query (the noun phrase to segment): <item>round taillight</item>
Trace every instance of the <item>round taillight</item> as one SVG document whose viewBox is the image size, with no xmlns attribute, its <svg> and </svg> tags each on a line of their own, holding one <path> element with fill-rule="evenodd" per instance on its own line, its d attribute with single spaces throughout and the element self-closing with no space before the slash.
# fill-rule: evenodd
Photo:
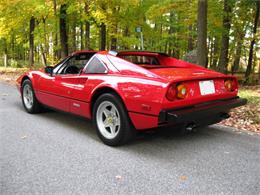
<svg viewBox="0 0 260 195">
<path fill-rule="evenodd" d="M 185 85 L 181 84 L 177 86 L 177 97 L 180 99 L 184 99 L 187 95 L 187 87 Z"/>
<path fill-rule="evenodd" d="M 170 88 L 169 86 L 168 90 L 166 94 L 166 98 L 170 101 L 173 101 L 176 97 L 176 86 L 172 84 L 171 86 L 170 84 Z"/>
<path fill-rule="evenodd" d="M 228 79 L 229 80 L 225 80 L 224 84 L 226 91 L 232 92 L 233 91 L 236 89 L 236 84 L 234 80 Z"/>
</svg>

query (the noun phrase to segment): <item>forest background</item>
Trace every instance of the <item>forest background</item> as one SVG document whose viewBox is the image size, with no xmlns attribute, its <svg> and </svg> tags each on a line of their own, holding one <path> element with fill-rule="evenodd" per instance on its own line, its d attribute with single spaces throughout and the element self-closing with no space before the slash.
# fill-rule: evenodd
<svg viewBox="0 0 260 195">
<path fill-rule="evenodd" d="M 254 84 L 260 80 L 259 23 L 259 0 L 140 0 L 0 0 L 0 66 L 9 67 L 32 67 L 36 68 L 54 64 L 72 52 L 78 50 L 141 50 L 141 32 L 144 38 L 144 50 L 164 52 L 176 58 L 183 59 L 224 73 L 237 74 L 241 82 Z"/>
</svg>

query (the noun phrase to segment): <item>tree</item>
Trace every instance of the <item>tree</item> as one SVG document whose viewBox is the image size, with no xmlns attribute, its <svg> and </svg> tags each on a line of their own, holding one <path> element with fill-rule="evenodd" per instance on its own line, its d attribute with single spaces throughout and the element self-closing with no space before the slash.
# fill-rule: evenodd
<svg viewBox="0 0 260 195">
<path fill-rule="evenodd" d="M 203 66 L 206 67 L 207 63 L 207 0 L 199 0 L 198 3 L 198 15 L 197 19 L 198 25 L 198 35 L 197 52 L 197 62 L 198 64 Z"/>
<path fill-rule="evenodd" d="M 54 35 L 54 42 L 53 40 L 54 48 L 54 58 L 60 58 L 60 52 L 58 52 L 58 35 L 57 31 L 58 27 L 57 16 L 57 1 L 55 0 L 53 0 L 53 4 L 54 20 L 54 30 L 55 28 Z"/>
<path fill-rule="evenodd" d="M 247 83 L 249 80 L 249 76 L 252 70 L 253 54 L 254 47 L 256 39 L 255 34 L 256 36 L 258 22 L 259 20 L 259 13 L 260 1 L 257 1 L 256 4 L 256 8 L 254 22 L 253 33 L 253 37 L 251 41 L 250 46 L 249 56 L 248 63 L 245 75 L 246 81 Z"/>
<path fill-rule="evenodd" d="M 106 25 L 103 23 L 101 23 L 100 30 L 100 50 L 105 50 L 106 48 Z"/>
<path fill-rule="evenodd" d="M 85 49 L 88 50 L 90 49 L 90 22 L 88 21 L 89 17 L 88 17 L 87 18 L 85 21 Z M 89 6 L 90 2 L 88 1 L 86 2 L 85 3 L 85 13 L 86 15 L 89 16 Z"/>
<path fill-rule="evenodd" d="M 60 7 L 60 35 L 61 51 L 61 57 L 64 58 L 67 56 L 68 56 L 68 39 L 66 25 L 66 20 L 67 14 L 66 12 L 67 6 L 66 4 L 62 4 Z"/>
<path fill-rule="evenodd" d="M 142 27 L 144 39 L 144 48 L 148 50 L 165 52 L 174 57 L 189 60 L 184 57 L 190 54 L 192 63 L 199 63 L 206 67 L 208 59 L 211 70 L 219 68 L 223 73 L 231 67 L 233 72 L 238 70 L 240 58 L 248 62 L 247 73 L 251 72 L 258 66 L 259 60 L 254 49 L 259 38 L 259 31 L 253 33 L 256 0 L 209 0 L 183 0 L 179 1 L 167 0 L 135 0 L 131 1 L 113 0 L 39 0 L 35 1 L 29 0 L 0 0 L 0 65 L 19 66 L 54 64 L 70 52 L 79 49 L 92 49 L 96 50 L 115 49 L 140 49 L 140 33 L 134 31 L 136 27 Z M 194 49 L 196 44 L 198 48 L 198 57 L 201 62 L 197 61 L 197 55 Z M 34 28 L 30 28 L 30 23 L 34 17 Z"/>
<path fill-rule="evenodd" d="M 30 20 L 30 24 L 29 39 L 29 49 L 30 47 L 29 56 L 29 66 L 32 67 L 34 63 L 34 36 L 33 32 L 34 34 L 35 24 L 35 18 L 32 16 Z"/>
<path fill-rule="evenodd" d="M 227 72 L 228 59 L 229 41 L 229 34 L 231 26 L 231 22 L 232 4 L 233 4 L 232 0 L 224 0 L 223 19 L 223 28 L 221 45 L 219 61 L 218 68 L 219 71 L 225 73 L 223 72 Z"/>
</svg>

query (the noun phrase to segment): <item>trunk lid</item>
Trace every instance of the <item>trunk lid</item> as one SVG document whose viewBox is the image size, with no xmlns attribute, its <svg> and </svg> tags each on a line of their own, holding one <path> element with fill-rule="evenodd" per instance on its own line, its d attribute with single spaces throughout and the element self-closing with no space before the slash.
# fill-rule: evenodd
<svg viewBox="0 0 260 195">
<path fill-rule="evenodd" d="M 227 77 L 224 74 L 201 68 L 196 68 L 198 69 L 192 68 L 181 68 L 171 67 L 169 68 L 164 68 L 152 69 L 148 70 L 159 76 L 165 79 L 170 82 L 185 81 L 203 79 Z"/>
</svg>

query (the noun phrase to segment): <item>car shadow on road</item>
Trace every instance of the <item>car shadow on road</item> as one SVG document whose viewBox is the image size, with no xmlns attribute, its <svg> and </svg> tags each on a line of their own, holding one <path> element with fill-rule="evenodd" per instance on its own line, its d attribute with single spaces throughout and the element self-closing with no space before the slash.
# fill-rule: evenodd
<svg viewBox="0 0 260 195">
<path fill-rule="evenodd" d="M 66 127 L 66 130 L 75 131 L 83 135 L 90 137 L 94 140 L 99 141 L 98 136 L 97 138 L 96 134 L 92 121 L 85 118 L 68 113 L 60 111 L 53 110 L 48 108 L 44 108 L 40 113 L 34 114 L 33 115 L 34 117 L 38 117 L 49 121 L 56 124 Z M 18 102 L 17 101 L 16 106 L 16 107 L 23 112 L 27 114 L 22 105 Z"/>
<path fill-rule="evenodd" d="M 135 148 L 141 147 L 144 149 L 151 150 L 151 146 L 156 147 L 172 148 L 176 144 L 184 146 L 191 143 L 195 144 L 198 143 L 207 142 L 211 140 L 216 141 L 226 136 L 233 132 L 229 131 L 223 130 L 215 126 L 211 126 L 207 127 L 201 128 L 193 132 L 182 135 L 177 134 L 178 128 L 169 127 L 165 128 L 158 128 L 141 132 L 139 132 L 136 139 L 129 143 L 116 149 L 123 150 L 135 150 Z M 44 118 L 57 124 L 61 124 L 65 127 L 67 127 L 66 130 L 75 131 L 85 136 L 87 136 L 96 141 L 102 143 L 99 139 L 95 131 L 92 121 L 84 118 L 67 113 L 47 109 L 43 112 L 35 115 L 38 117 Z M 19 110 L 25 112 L 20 102 L 17 106 Z"/>
</svg>

